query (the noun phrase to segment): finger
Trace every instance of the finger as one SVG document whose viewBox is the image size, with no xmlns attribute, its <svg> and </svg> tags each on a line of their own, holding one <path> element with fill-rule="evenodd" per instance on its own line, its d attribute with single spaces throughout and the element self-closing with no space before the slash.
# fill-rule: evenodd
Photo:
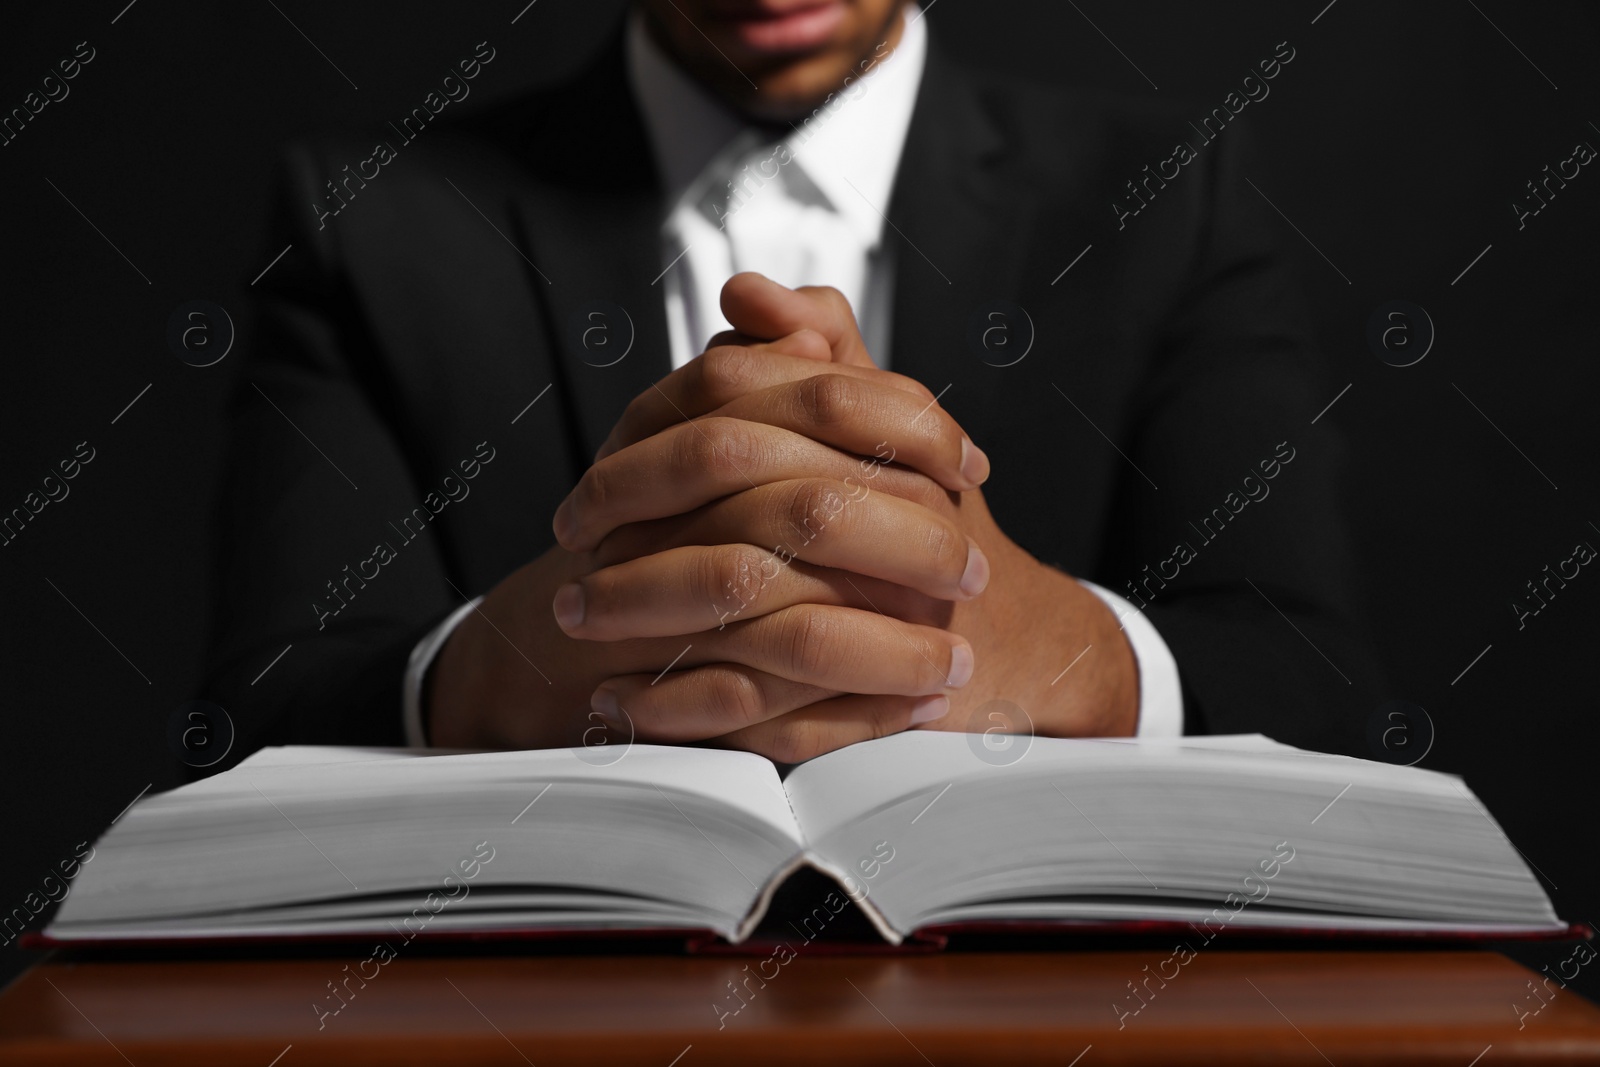
<svg viewBox="0 0 1600 1067">
<path fill-rule="evenodd" d="M 820 373 L 880 378 L 896 388 L 907 390 L 922 398 L 924 405 L 934 399 L 933 393 L 909 377 L 868 368 L 823 362 L 806 356 L 793 355 L 767 345 L 727 345 L 711 348 L 634 398 L 597 453 L 596 460 L 653 435 L 668 426 L 702 416 L 746 394 Z M 796 345 L 810 344 L 802 339 Z"/>
<path fill-rule="evenodd" d="M 851 694 L 821 701 L 777 717 L 762 721 L 714 739 L 715 745 L 754 752 L 779 763 L 799 763 L 850 744 L 883 737 L 941 718 L 949 709 L 949 700 L 940 694 L 918 698 L 894 695 L 874 696 Z"/>
<path fill-rule="evenodd" d="M 679 743 L 721 736 L 839 694 L 833 691 L 794 681 L 734 663 L 716 663 L 684 671 L 674 671 L 658 678 L 648 674 L 633 674 L 611 678 L 599 685 L 591 699 L 591 708 L 622 736 L 631 736 L 642 742 Z"/>
<path fill-rule="evenodd" d="M 597 570 L 559 588 L 551 605 L 560 629 L 575 639 L 609 641 L 697 634 L 801 604 L 819 604 L 882 612 L 909 622 L 940 628 L 950 620 L 951 605 L 902 586 L 844 571 L 780 559 L 775 552 L 748 544 L 677 547 Z"/>
<path fill-rule="evenodd" d="M 560 545 L 573 553 L 592 550 L 613 529 L 629 523 L 686 513 L 721 497 L 769 483 L 808 476 L 830 476 L 840 481 L 856 473 L 857 460 L 791 430 L 735 418 L 710 417 L 676 425 L 594 463 L 555 511 L 551 526 Z"/>
<path fill-rule="evenodd" d="M 871 386 L 863 398 L 833 399 L 856 386 L 855 380 L 830 375 L 797 383 L 798 396 L 769 396 L 761 404 L 736 402 L 723 409 L 761 418 L 715 415 L 671 427 L 594 463 L 555 511 L 551 527 L 559 544 L 571 552 L 590 551 L 618 526 L 690 512 L 717 499 L 766 484 L 808 477 L 824 477 L 842 483 L 857 497 L 874 487 L 944 512 L 949 501 L 937 491 L 942 487 L 956 493 L 975 486 L 961 468 L 987 477 L 989 461 L 943 413 L 916 431 L 918 416 L 898 391 Z M 880 440 L 874 457 L 859 459 L 845 452 L 866 451 L 875 434 L 860 426 L 837 424 L 832 415 L 846 406 L 864 410 L 881 404 L 894 413 L 877 421 L 903 425 L 909 450 L 904 454 Z M 943 475 L 934 483 L 918 484 L 922 476 L 902 467 L 887 466 L 899 459 L 907 468 L 921 464 Z M 808 381 L 848 383 L 810 389 Z M 842 444 L 818 440 L 824 432 Z"/>
<path fill-rule="evenodd" d="M 732 330 L 719 332 L 707 342 L 705 349 L 728 345 L 741 345 L 758 350 L 771 351 L 824 363 L 832 361 L 832 350 L 827 340 L 817 331 L 810 329 L 802 329 L 773 340 L 757 337 Z"/>
<path fill-rule="evenodd" d="M 697 637 L 679 662 L 686 667 L 726 661 L 737 662 L 781 677 L 835 691 L 874 694 L 928 695 L 967 684 L 975 667 L 972 648 L 967 639 L 944 630 L 903 622 L 876 612 L 807 604 L 788 608 Z"/>
<path fill-rule="evenodd" d="M 773 483 L 720 499 L 689 513 L 620 527 L 607 536 L 595 552 L 598 566 L 609 566 L 676 546 L 734 544 L 772 545 L 778 556 L 841 569 L 901 585 L 943 600 L 968 600 L 980 594 L 989 582 L 990 566 L 982 551 L 955 521 L 922 505 L 883 493 L 871 493 L 865 485 L 806 478 Z"/>
<path fill-rule="evenodd" d="M 814 286 L 790 289 L 759 274 L 744 272 L 733 276 L 724 284 L 721 294 L 721 306 L 725 317 L 735 330 L 756 337 L 776 338 L 807 328 L 816 330 L 828 340 L 835 362 L 866 367 L 875 366 L 862 340 L 853 312 L 848 302 L 836 288 Z"/>
<path fill-rule="evenodd" d="M 864 473 L 869 465 L 896 462 L 921 472 L 952 491 L 966 491 L 982 485 L 990 474 L 990 461 L 941 406 L 878 380 L 826 372 L 739 397 L 711 415 L 736 418 L 787 429 L 845 452 L 875 457 L 862 463 Z"/>
</svg>

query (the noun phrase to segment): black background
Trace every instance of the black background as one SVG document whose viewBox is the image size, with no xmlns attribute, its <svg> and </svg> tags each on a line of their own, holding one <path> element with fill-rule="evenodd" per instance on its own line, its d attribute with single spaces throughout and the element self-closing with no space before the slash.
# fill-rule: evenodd
<svg viewBox="0 0 1600 1067">
<path fill-rule="evenodd" d="M 1423 766 L 1462 774 L 1536 867 L 1566 920 L 1600 918 L 1594 827 L 1594 669 L 1600 625 L 1600 575 L 1588 568 L 1520 631 L 1509 601 L 1582 540 L 1599 545 L 1595 225 L 1600 206 L 1600 166 L 1587 166 L 1520 232 L 1511 206 L 1526 182 L 1600 137 L 1596 55 L 1600 9 L 1571 3 L 1530 6 L 1490 0 L 1397 5 L 1360 0 L 1196 4 L 1167 0 L 942 0 L 927 18 L 933 34 L 967 62 L 1043 80 L 1194 100 L 1197 119 L 1286 39 L 1298 55 L 1244 115 L 1268 168 L 1251 179 L 1282 213 L 1335 378 L 1352 386 L 1324 416 L 1341 424 L 1354 444 L 1350 492 L 1367 582 L 1364 592 L 1394 691 L 1428 710 L 1437 735 Z M 93 839 L 142 789 L 176 785 L 183 769 L 165 743 L 169 718 L 195 691 L 207 626 L 213 500 L 225 427 L 222 409 L 248 336 L 247 286 L 281 249 L 262 247 L 261 220 L 269 176 L 284 141 L 328 127 L 374 131 L 415 104 L 480 40 L 498 50 L 468 105 L 559 77 L 584 61 L 618 17 L 620 1 L 539 0 L 513 23 L 526 0 L 460 5 L 247 0 L 233 5 L 112 0 L 5 15 L 0 109 L 8 111 L 83 40 L 98 54 L 0 155 L 3 356 L 0 373 L 0 512 L 8 512 L 85 439 L 97 456 L 0 556 L 5 716 L 0 801 L 6 824 L 0 911 L 10 912 L 84 838 Z M 225 306 L 242 332 L 231 357 L 204 370 L 182 364 L 165 343 L 169 316 L 194 298 Z M 1425 307 L 1438 332 L 1427 359 L 1403 369 L 1381 363 L 1364 339 L 1373 309 L 1399 298 Z M 1567 955 L 1552 945 L 1521 953 L 1538 966 Z M 13 945 L 0 960 L 7 976 L 28 962 Z M 1587 972 L 1576 985 L 1594 996 L 1600 976 Z"/>
</svg>

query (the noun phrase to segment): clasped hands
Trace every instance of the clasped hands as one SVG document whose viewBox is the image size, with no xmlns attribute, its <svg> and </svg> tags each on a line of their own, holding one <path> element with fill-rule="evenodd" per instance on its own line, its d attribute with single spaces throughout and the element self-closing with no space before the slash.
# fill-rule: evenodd
<svg viewBox="0 0 1600 1067">
<path fill-rule="evenodd" d="M 848 744 L 912 728 L 983 731 L 996 725 L 1057 736 L 1128 735 L 1137 724 L 1138 666 L 1113 613 L 1072 577 L 1033 558 L 995 525 L 979 488 L 991 474 L 989 460 L 920 383 L 873 366 L 845 298 L 830 288 L 787 289 L 756 274 L 741 274 L 723 287 L 722 310 L 735 331 L 715 337 L 706 352 L 634 399 L 552 522 L 558 544 L 501 581 L 452 634 L 427 677 L 425 704 L 430 741 L 446 747 L 553 747 L 605 742 L 710 743 L 795 763 Z M 982 709 L 993 700 L 1010 701 L 1027 714 L 989 721 Z"/>
</svg>

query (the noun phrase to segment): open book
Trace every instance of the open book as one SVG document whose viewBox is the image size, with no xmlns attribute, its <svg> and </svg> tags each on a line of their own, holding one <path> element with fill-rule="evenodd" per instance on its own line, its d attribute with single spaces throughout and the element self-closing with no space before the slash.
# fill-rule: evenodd
<svg viewBox="0 0 1600 1067">
<path fill-rule="evenodd" d="M 824 919 L 853 899 L 890 943 L 914 933 L 1012 923 L 1192 923 L 1204 931 L 1235 928 L 1501 935 L 1557 934 L 1566 929 L 1515 848 L 1458 777 L 1294 749 L 1258 736 L 1132 740 L 1015 739 L 1021 758 L 995 759 L 986 736 L 915 731 L 839 750 L 793 769 L 786 778 L 766 759 L 733 751 L 636 745 L 597 760 L 592 749 L 459 753 L 307 747 L 266 749 L 226 773 L 139 801 L 102 836 L 45 937 L 53 943 L 460 932 L 708 930 L 734 943 L 750 936 L 785 877 L 807 864 L 838 882 L 819 912 Z"/>
</svg>

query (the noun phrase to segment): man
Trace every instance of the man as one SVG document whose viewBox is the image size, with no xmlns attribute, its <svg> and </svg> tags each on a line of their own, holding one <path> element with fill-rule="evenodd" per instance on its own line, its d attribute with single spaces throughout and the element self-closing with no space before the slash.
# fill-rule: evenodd
<svg viewBox="0 0 1600 1067">
<path fill-rule="evenodd" d="M 269 278 L 236 426 L 222 628 L 211 692 L 241 724 L 244 750 L 275 740 L 543 747 L 629 740 L 733 745 L 789 762 L 907 727 L 1113 736 L 1256 730 L 1305 746 L 1358 752 L 1373 669 L 1350 621 L 1348 548 L 1333 483 L 1339 441 L 1310 420 L 1330 396 L 1308 351 L 1269 217 L 1243 183 L 1240 131 L 1191 144 L 1181 170 L 1148 168 L 1192 134 L 1181 109 L 1015 85 L 962 71 L 931 42 L 923 12 L 893 0 L 644 1 L 603 55 L 573 82 L 466 121 L 404 132 L 378 176 L 352 185 L 343 162 L 376 152 L 363 142 L 333 142 L 292 152 L 275 240 L 294 248 Z"/>
</svg>

